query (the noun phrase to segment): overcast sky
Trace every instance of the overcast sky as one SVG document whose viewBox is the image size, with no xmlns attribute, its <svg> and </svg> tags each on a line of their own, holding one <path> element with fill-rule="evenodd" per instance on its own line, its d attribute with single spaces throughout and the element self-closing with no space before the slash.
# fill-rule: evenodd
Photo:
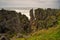
<svg viewBox="0 0 60 40">
<path fill-rule="evenodd" d="M 48 8 L 59 8 L 60 6 L 60 0 L 0 0 L 0 7 L 35 7 Z"/>
</svg>

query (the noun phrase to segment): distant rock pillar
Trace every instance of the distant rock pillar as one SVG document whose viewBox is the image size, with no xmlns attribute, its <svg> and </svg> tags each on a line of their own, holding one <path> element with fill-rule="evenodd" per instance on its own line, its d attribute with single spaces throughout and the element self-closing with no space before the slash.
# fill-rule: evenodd
<svg viewBox="0 0 60 40">
<path fill-rule="evenodd" d="M 34 31 L 36 30 L 35 22 L 34 11 L 32 8 L 30 11 L 30 22 L 31 30 Z"/>
</svg>

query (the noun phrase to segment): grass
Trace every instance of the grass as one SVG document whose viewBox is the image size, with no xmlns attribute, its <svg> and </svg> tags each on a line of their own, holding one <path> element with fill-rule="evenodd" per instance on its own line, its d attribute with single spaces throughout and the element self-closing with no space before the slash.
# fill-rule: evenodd
<svg viewBox="0 0 60 40">
<path fill-rule="evenodd" d="M 23 38 L 18 38 L 15 40 L 26 40 Z"/>
<path fill-rule="evenodd" d="M 31 36 L 28 38 L 17 38 L 14 40 L 60 40 L 60 21 L 58 21 L 58 23 L 57 27 L 53 27 L 46 30 L 47 29 L 43 29 L 34 33 L 31 33 Z"/>
</svg>

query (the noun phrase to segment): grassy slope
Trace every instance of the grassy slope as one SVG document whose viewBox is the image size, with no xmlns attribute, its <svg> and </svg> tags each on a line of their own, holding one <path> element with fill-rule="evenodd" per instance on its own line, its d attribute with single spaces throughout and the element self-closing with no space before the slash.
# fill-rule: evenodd
<svg viewBox="0 0 60 40">
<path fill-rule="evenodd" d="M 54 27 L 47 29 L 49 30 L 43 29 L 41 30 L 31 34 L 31 37 L 27 38 L 17 38 L 14 40 L 60 40 L 60 21 L 57 27 Z"/>
</svg>

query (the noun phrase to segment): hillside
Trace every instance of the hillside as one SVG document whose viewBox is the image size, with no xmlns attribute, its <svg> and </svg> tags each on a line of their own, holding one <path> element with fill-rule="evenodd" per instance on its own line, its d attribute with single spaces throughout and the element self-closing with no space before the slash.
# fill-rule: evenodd
<svg viewBox="0 0 60 40">
<path fill-rule="evenodd" d="M 33 34 L 34 35 L 27 39 L 28 40 L 60 40 L 60 23 L 57 27 L 53 27 L 48 29 L 49 30 L 43 29 Z"/>
<path fill-rule="evenodd" d="M 43 29 L 34 33 L 31 33 L 31 36 L 28 38 L 15 38 L 15 40 L 60 40 L 60 21 L 59 21 L 57 26 L 55 27 L 50 28 L 46 30 L 47 29 Z"/>
</svg>

